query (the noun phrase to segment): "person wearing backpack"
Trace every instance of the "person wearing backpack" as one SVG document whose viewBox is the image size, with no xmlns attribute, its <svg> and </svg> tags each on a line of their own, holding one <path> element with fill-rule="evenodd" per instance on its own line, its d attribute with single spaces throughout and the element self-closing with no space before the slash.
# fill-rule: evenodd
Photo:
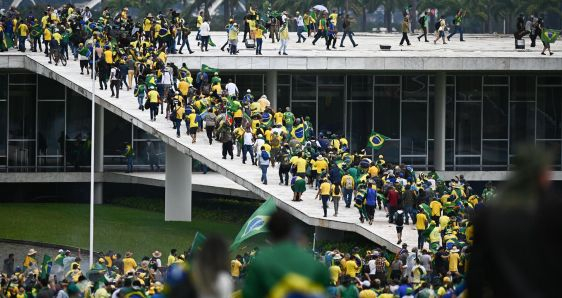
<svg viewBox="0 0 562 298">
<path fill-rule="evenodd" d="M 434 44 L 441 39 L 443 40 L 443 44 L 447 44 L 445 40 L 445 32 L 446 26 L 445 15 L 441 16 L 439 20 L 435 25 L 435 33 L 436 37 L 434 41 Z"/>
<path fill-rule="evenodd" d="M 423 36 L 425 40 L 425 42 L 429 42 L 427 38 L 428 28 L 428 24 L 429 20 L 428 11 L 425 11 L 423 15 L 420 17 L 418 21 L 422 30 L 423 30 L 423 34 L 422 34 L 417 37 L 419 42 L 420 41 Z"/>
<path fill-rule="evenodd" d="M 345 203 L 345 208 L 350 208 L 352 200 L 355 187 L 355 182 L 353 178 L 349 173 L 349 171 L 342 177 L 341 182 L 343 197 L 343 199 Z"/>
<path fill-rule="evenodd" d="M 331 193 L 331 199 L 333 203 L 334 207 L 334 216 L 337 217 L 339 208 L 339 204 L 342 194 L 342 189 L 340 185 L 338 184 L 332 184 L 331 186 L 331 190 L 330 195 Z"/>
<path fill-rule="evenodd" d="M 267 170 L 269 166 L 270 160 L 270 156 L 268 152 L 266 150 L 265 146 L 261 146 L 261 149 L 260 147 L 261 152 L 259 155 L 258 164 L 262 171 L 261 182 L 265 185 L 267 185 Z"/>
<path fill-rule="evenodd" d="M 288 186 L 289 180 L 289 173 L 291 169 L 290 154 L 289 144 L 284 144 L 277 155 L 276 159 L 280 163 L 279 170 L 279 176 L 280 180 L 279 185 L 283 185 L 283 183 Z"/>
<path fill-rule="evenodd" d="M 146 86 L 143 81 L 139 81 L 139 83 L 134 90 L 134 96 L 137 97 L 138 102 L 139 106 L 139 110 L 144 111 L 145 107 L 144 106 L 144 100 L 146 93 Z"/>
<path fill-rule="evenodd" d="M 120 75 L 119 62 L 116 62 L 113 66 L 110 71 L 110 87 L 111 93 L 112 91 L 111 97 L 119 98 L 119 93 L 121 82 Z M 115 92 L 114 90 L 115 87 Z"/>
<path fill-rule="evenodd" d="M 398 239 L 397 244 L 399 244 L 402 242 L 401 237 L 402 237 L 402 233 L 404 222 L 405 213 L 404 212 L 402 209 L 399 209 L 395 214 L 394 222 L 396 226 L 397 236 Z"/>
<path fill-rule="evenodd" d="M 365 200 L 366 198 L 366 208 L 368 216 L 369 224 L 370 225 L 372 225 L 374 217 L 376 207 L 377 193 L 375 189 L 373 189 L 373 187 L 372 183 L 368 183 L 367 186 L 367 190 Z"/>
</svg>

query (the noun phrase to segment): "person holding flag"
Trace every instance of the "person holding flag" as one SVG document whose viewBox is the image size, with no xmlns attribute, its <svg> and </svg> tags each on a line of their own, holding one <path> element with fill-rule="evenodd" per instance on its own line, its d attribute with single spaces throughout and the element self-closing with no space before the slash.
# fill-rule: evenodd
<svg viewBox="0 0 562 298">
<path fill-rule="evenodd" d="M 545 51 L 548 50 L 550 56 L 551 55 L 555 54 L 551 51 L 550 47 L 550 44 L 555 42 L 559 36 L 560 35 L 560 31 L 548 29 L 541 28 L 541 40 L 543 44 L 543 50 L 540 55 L 546 55 Z"/>
</svg>

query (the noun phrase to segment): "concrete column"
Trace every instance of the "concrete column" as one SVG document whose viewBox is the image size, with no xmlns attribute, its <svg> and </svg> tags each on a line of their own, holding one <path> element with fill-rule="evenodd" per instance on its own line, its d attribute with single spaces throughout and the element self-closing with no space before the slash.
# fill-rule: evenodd
<svg viewBox="0 0 562 298">
<path fill-rule="evenodd" d="M 165 221 L 191 221 L 192 197 L 192 185 L 191 181 L 192 169 L 192 158 L 182 153 L 175 148 L 169 145 L 166 145 L 166 154 L 165 189 Z"/>
<path fill-rule="evenodd" d="M 331 229 L 318 226 L 316 226 L 315 229 L 315 233 L 316 243 L 330 241 L 343 241 L 344 239 L 344 231 Z"/>
<path fill-rule="evenodd" d="M 445 154 L 446 120 L 446 72 L 437 72 L 435 79 L 435 95 L 434 118 L 434 162 L 435 170 L 440 171 L 445 171 Z"/>
<path fill-rule="evenodd" d="M 104 146 L 104 109 L 101 105 L 96 105 L 95 110 L 95 134 L 94 155 L 94 171 L 96 175 L 100 175 L 97 173 L 103 173 L 104 163 L 104 154 L 103 150 Z M 94 204 L 103 204 L 103 182 L 94 182 Z"/>
<path fill-rule="evenodd" d="M 278 108 L 277 103 L 277 85 L 278 79 L 277 81 L 278 72 L 275 70 L 269 70 L 266 74 L 266 94 L 269 100 L 274 111 L 277 111 Z"/>
</svg>

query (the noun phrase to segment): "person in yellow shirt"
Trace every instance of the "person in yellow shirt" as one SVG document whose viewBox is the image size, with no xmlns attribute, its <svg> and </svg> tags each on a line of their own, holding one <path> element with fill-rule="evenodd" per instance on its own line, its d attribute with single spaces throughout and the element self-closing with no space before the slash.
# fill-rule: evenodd
<svg viewBox="0 0 562 298">
<path fill-rule="evenodd" d="M 168 267 L 175 263 L 177 259 L 177 249 L 171 249 L 170 255 L 168 256 L 167 265 Z"/>
<path fill-rule="evenodd" d="M 330 279 L 331 285 L 336 286 L 338 285 L 339 279 L 342 273 L 340 266 L 335 263 L 333 265 L 329 267 Z"/>
<path fill-rule="evenodd" d="M 449 268 L 448 268 L 451 273 L 457 275 L 459 274 L 458 265 L 459 267 L 460 258 L 459 251 L 457 247 L 458 246 L 453 246 L 450 252 L 448 257 L 449 263 Z"/>
<path fill-rule="evenodd" d="M 192 143 L 196 143 L 196 134 L 198 129 L 197 114 L 192 109 L 191 114 L 190 113 L 187 117 L 187 119 L 189 123 L 189 133 L 192 139 Z"/>
<path fill-rule="evenodd" d="M 357 275 L 359 268 L 354 258 L 350 257 L 347 257 L 348 260 L 345 263 L 345 271 L 346 275 L 353 279 L 355 279 Z"/>
<path fill-rule="evenodd" d="M 19 24 L 17 28 L 17 32 L 19 41 L 19 51 L 24 52 L 25 52 L 26 48 L 25 46 L 25 42 L 29 33 L 29 28 L 26 23 L 23 22 Z"/>
<path fill-rule="evenodd" d="M 181 123 L 184 118 L 185 110 L 185 108 L 181 105 L 181 101 L 176 108 L 175 106 L 175 112 L 174 110 L 175 116 L 174 114 L 175 118 L 174 120 L 177 134 L 178 139 L 180 137 L 180 133 Z"/>
<path fill-rule="evenodd" d="M 151 121 L 156 121 L 156 117 L 158 113 L 158 108 L 160 100 L 161 101 L 159 93 L 155 90 L 154 86 L 150 86 L 147 95 L 150 107 L 150 117 Z"/>
<path fill-rule="evenodd" d="M 435 199 L 430 203 L 429 207 L 431 208 L 431 219 L 436 222 L 439 222 L 439 217 L 441 216 L 442 204 L 436 199 Z"/>
<path fill-rule="evenodd" d="M 294 159 L 294 165 L 296 166 L 296 175 L 299 176 L 304 179 L 306 176 L 306 170 L 307 164 L 308 162 L 303 157 L 302 151 L 300 154 L 299 152 L 298 158 Z M 293 161 L 293 158 L 291 158 L 292 159 Z"/>
<path fill-rule="evenodd" d="M 200 43 L 199 41 L 201 40 L 200 29 L 203 23 L 203 11 L 200 11 L 198 17 L 197 15 L 196 23 L 196 27 L 198 31 L 196 37 L 197 42 L 198 40 L 198 45 L 199 47 Z"/>
<path fill-rule="evenodd" d="M 264 29 L 261 25 L 256 27 L 254 35 L 256 43 L 256 55 L 262 55 L 263 36 Z"/>
<path fill-rule="evenodd" d="M 52 37 L 52 33 L 48 27 L 45 27 L 44 31 L 43 32 L 43 42 L 45 47 L 45 51 L 44 52 L 46 57 L 50 56 L 49 55 L 49 45 L 51 41 Z"/>
<path fill-rule="evenodd" d="M 324 157 L 321 155 L 320 155 L 316 158 L 316 162 L 314 164 L 316 168 L 316 175 L 317 181 L 316 188 L 318 188 L 319 182 L 320 182 L 322 177 L 328 170 L 328 164 Z"/>
<path fill-rule="evenodd" d="M 282 125 L 283 123 L 283 113 L 281 108 L 278 108 L 278 110 L 274 115 L 274 119 L 275 125 Z"/>
<path fill-rule="evenodd" d="M 126 274 L 131 271 L 134 271 L 137 267 L 138 266 L 136 262 L 133 257 L 133 253 L 131 252 L 126 252 L 125 257 L 122 261 L 123 261 L 123 270 L 125 274 Z"/>
<path fill-rule="evenodd" d="M 104 57 L 105 62 L 110 68 L 113 64 L 113 52 L 110 47 L 111 46 L 107 45 L 105 46 Z"/>
<path fill-rule="evenodd" d="M 243 267 L 242 261 L 242 257 L 241 255 L 237 255 L 235 259 L 231 261 L 231 275 L 235 283 L 236 282 L 240 279 L 241 270 Z"/>
<path fill-rule="evenodd" d="M 426 215 L 420 210 L 419 210 L 416 216 L 416 221 L 415 225 L 418 232 L 418 249 L 422 250 L 425 240 L 425 238 L 424 233 L 428 225 L 428 220 Z"/>
<path fill-rule="evenodd" d="M 316 199 L 320 196 L 321 201 L 322 199 L 322 204 L 324 212 L 324 216 L 322 217 L 327 217 L 327 213 L 328 203 L 329 199 L 330 199 L 331 185 L 328 181 L 327 178 L 323 178 L 322 183 L 321 183 L 315 198 Z"/>
</svg>

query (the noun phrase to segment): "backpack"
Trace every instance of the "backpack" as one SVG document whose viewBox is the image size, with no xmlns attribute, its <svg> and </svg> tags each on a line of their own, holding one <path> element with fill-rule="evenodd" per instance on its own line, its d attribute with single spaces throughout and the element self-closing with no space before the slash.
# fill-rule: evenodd
<svg viewBox="0 0 562 298">
<path fill-rule="evenodd" d="M 268 151 L 262 151 L 261 154 L 262 159 L 266 160 L 270 160 L 268 159 L 270 158 L 268 153 L 266 152 Z"/>
<path fill-rule="evenodd" d="M 440 26 L 440 21 L 437 21 L 435 24 L 435 30 L 439 30 Z"/>
<path fill-rule="evenodd" d="M 379 272 L 382 273 L 386 272 L 385 263 L 385 259 L 382 257 L 380 257 L 375 260 L 375 264 L 376 272 L 379 273 Z"/>
<path fill-rule="evenodd" d="M 418 20 L 418 23 L 421 25 L 422 29 L 425 25 L 425 16 L 421 16 Z"/>
<path fill-rule="evenodd" d="M 353 178 L 351 176 L 347 176 L 345 182 L 344 187 L 349 190 L 353 189 Z"/>
</svg>

